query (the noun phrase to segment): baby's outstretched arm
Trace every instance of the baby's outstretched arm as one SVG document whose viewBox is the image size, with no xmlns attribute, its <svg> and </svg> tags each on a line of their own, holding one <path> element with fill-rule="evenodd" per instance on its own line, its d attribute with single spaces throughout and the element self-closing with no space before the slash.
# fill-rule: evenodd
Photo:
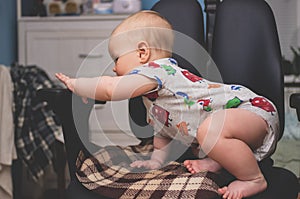
<svg viewBox="0 0 300 199">
<path fill-rule="evenodd" d="M 158 137 L 154 137 L 154 150 L 151 156 L 151 160 L 139 161 L 132 162 L 130 166 L 136 168 L 143 168 L 141 167 L 148 169 L 158 169 L 164 164 L 166 159 L 169 152 L 169 145 L 170 139 Z"/>
<path fill-rule="evenodd" d="M 136 75 L 114 76 L 115 77 L 107 76 L 103 76 L 91 78 L 71 78 L 61 73 L 57 73 L 56 77 L 63 83 L 73 92 L 78 95 L 85 98 L 90 98 L 102 101 L 115 101 L 127 99 L 138 96 L 142 95 L 156 88 L 158 83 L 156 81 L 141 75 Z"/>
</svg>

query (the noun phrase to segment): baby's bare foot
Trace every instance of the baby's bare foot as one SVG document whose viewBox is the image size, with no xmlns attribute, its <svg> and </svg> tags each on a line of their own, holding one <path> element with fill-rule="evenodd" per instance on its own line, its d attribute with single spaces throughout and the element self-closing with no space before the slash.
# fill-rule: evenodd
<svg viewBox="0 0 300 199">
<path fill-rule="evenodd" d="M 204 158 L 206 159 L 188 160 L 184 161 L 184 165 L 188 170 L 189 172 L 193 174 L 197 173 L 201 171 L 205 171 L 216 172 L 220 170 L 222 168 L 220 164 L 213 160 L 209 158 Z"/>
<path fill-rule="evenodd" d="M 219 189 L 218 191 L 220 195 L 223 195 L 223 198 L 234 199 L 242 199 L 242 198 L 251 196 L 263 191 L 267 188 L 267 182 L 266 182 L 264 177 L 262 176 L 259 177 L 255 179 L 246 181 L 236 180 L 230 183 L 229 185 Z"/>
</svg>

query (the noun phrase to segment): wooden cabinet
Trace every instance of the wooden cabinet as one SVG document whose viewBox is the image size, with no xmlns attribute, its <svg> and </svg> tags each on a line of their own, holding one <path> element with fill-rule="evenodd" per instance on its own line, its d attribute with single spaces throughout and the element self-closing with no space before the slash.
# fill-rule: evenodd
<svg viewBox="0 0 300 199">
<path fill-rule="evenodd" d="M 107 46 L 107 42 L 111 32 L 127 15 L 100 15 L 98 16 L 83 16 L 61 17 L 23 17 L 19 18 L 18 28 L 19 48 L 19 63 L 23 65 L 36 65 L 44 69 L 53 80 L 55 72 L 61 72 L 74 77 L 106 75 L 114 75 L 112 71 L 113 63 L 108 53 Z M 121 129 L 122 131 L 129 132 L 130 130 L 128 118 L 128 100 L 118 102 L 108 102 L 104 105 L 96 105 L 92 112 L 90 120 L 90 127 L 92 132 L 117 132 Z M 95 137 L 96 134 L 91 136 Z"/>
</svg>

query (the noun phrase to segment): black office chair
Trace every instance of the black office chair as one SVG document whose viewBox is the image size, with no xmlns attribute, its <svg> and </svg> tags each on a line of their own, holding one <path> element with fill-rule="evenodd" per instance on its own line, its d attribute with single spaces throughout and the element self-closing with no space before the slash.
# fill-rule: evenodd
<svg viewBox="0 0 300 199">
<path fill-rule="evenodd" d="M 94 102 L 90 101 L 87 105 L 82 103 L 80 98 L 73 96 L 71 92 L 65 89 L 42 89 L 37 93 L 41 99 L 48 102 L 48 103 L 59 117 L 62 123 L 64 137 L 70 176 L 71 180 L 66 191 L 66 197 L 69 199 L 84 199 L 108 198 L 88 190 L 83 186 L 81 185 L 76 176 L 76 163 L 77 157 L 80 151 L 84 152 L 87 157 L 94 151 L 96 151 L 100 148 L 90 143 L 87 134 L 80 134 L 77 132 L 88 132 L 89 129 L 88 124 L 89 116 L 95 102 Z M 156 10 L 169 20 L 170 20 L 175 30 L 183 33 L 194 39 L 199 45 L 204 45 L 204 35 L 203 14 L 200 4 L 195 0 L 161 0 L 154 5 L 153 10 Z M 137 137 L 141 139 L 141 145 L 147 143 L 149 139 L 152 139 L 153 131 L 146 121 L 146 111 L 140 96 L 129 100 L 130 125 L 133 132 Z M 178 55 L 175 55 L 179 62 L 187 68 L 197 74 L 198 70 L 191 65 L 189 61 Z M 182 13 L 182 17 L 178 18 L 178 13 Z M 76 109 L 72 109 L 72 105 L 76 105 Z M 76 123 L 80 123 L 80 125 L 75 125 Z M 96 102 L 97 103 L 105 103 L 103 102 Z M 77 111 L 75 113 L 71 111 Z"/>
<path fill-rule="evenodd" d="M 242 84 L 256 92 L 270 99 L 275 103 L 278 110 L 280 121 L 280 139 L 282 136 L 284 128 L 284 86 L 282 69 L 281 64 L 281 54 L 279 42 L 275 20 L 271 9 L 267 3 L 263 0 L 225 0 L 217 7 L 212 48 L 212 57 L 220 71 L 224 83 Z M 262 170 L 269 184 L 267 191 L 264 193 L 263 198 L 297 198 L 298 189 L 299 185 L 296 177 L 293 173 L 281 168 L 272 167 L 270 160 L 266 159 L 267 164 L 262 165 Z M 297 106 L 299 112 L 299 94 L 297 103 L 294 98 L 292 105 Z"/>
<path fill-rule="evenodd" d="M 244 84 L 257 92 L 267 96 L 274 101 L 279 108 L 281 123 L 283 126 L 283 85 L 280 64 L 281 57 L 275 22 L 272 13 L 270 9 L 263 0 L 224 0 L 222 4 L 218 7 L 216 21 L 215 32 L 213 40 L 213 52 L 212 56 L 219 67 L 224 82 Z M 86 155 L 90 155 L 93 150 L 98 148 L 88 142 L 87 136 L 77 134 L 74 132 L 87 132 L 89 114 L 94 103 L 91 102 L 87 105 L 80 103 L 80 98 L 72 98 L 72 93 L 65 89 L 54 89 L 52 90 L 40 90 L 39 94 L 41 98 L 49 103 L 62 122 L 69 167 L 70 171 L 71 181 L 67 189 L 67 198 L 89 198 L 87 199 L 106 198 L 86 189 L 79 183 L 75 174 L 76 170 L 75 164 L 77 156 L 80 150 L 83 150 Z M 162 0 L 152 8 L 160 13 L 172 22 L 176 30 L 176 21 L 189 16 L 183 26 L 192 26 L 199 25 L 198 31 L 200 36 L 193 37 L 199 44 L 203 44 L 203 26 L 201 10 L 196 0 L 176 0 Z M 284 169 L 272 167 L 272 161 L 269 159 L 260 164 L 269 184 L 268 190 L 251 198 L 259 198 L 270 199 L 279 198 L 292 199 L 296 198 L 298 182 L 296 177 L 290 172 Z M 140 98 L 130 99 L 129 106 L 129 110 L 132 118 L 130 123 L 134 133 L 143 140 L 148 139 L 152 136 L 152 132 L 145 121 L 145 110 L 141 102 Z M 251 20 L 242 22 L 248 18 L 255 18 L 259 16 L 260 21 L 254 21 L 258 24 L 263 23 L 264 34 L 260 33 L 259 25 L 253 35 L 249 33 L 253 27 Z M 258 51 L 264 52 L 264 45 L 273 45 L 268 51 L 271 51 L 271 56 L 264 54 L 255 60 L 247 57 Z M 259 80 L 264 82 L 266 78 L 273 78 L 272 83 L 268 82 L 273 88 L 265 91 L 253 78 L 258 76 Z M 243 29 L 247 27 L 248 32 L 246 37 L 246 32 L 241 32 L 235 27 L 230 34 L 231 26 L 236 19 Z M 269 67 L 260 74 L 252 69 L 262 65 L 263 62 Z M 196 73 L 198 73 L 198 69 L 191 66 L 182 58 L 180 63 Z M 299 95 L 293 98 L 293 104 L 299 108 Z M 79 112 L 72 114 L 72 99 L 74 104 L 78 104 L 75 111 Z M 261 45 L 259 42 L 265 42 L 269 40 L 268 44 L 264 44 L 258 48 L 254 43 Z M 267 38 L 272 38 L 265 41 L 259 41 L 266 34 Z M 76 128 L 74 124 L 79 120 L 81 121 L 81 125 Z M 178 30 L 189 35 L 186 28 Z M 270 90 L 275 91 L 275 84 L 278 92 L 273 95 Z M 238 72 L 232 70 L 233 68 L 225 69 L 225 67 L 234 67 Z M 229 174 L 227 182 L 233 179 Z M 229 16 L 235 15 L 233 22 Z M 256 37 L 255 41 L 247 39 Z M 247 9 L 252 14 L 248 16 Z M 179 10 L 182 16 L 178 17 Z M 80 113 L 80 118 L 77 118 L 78 113 Z M 189 11 L 184 11 L 186 7 Z M 250 63 L 258 64 L 254 66 Z M 275 68 L 275 74 L 272 72 Z"/>
</svg>

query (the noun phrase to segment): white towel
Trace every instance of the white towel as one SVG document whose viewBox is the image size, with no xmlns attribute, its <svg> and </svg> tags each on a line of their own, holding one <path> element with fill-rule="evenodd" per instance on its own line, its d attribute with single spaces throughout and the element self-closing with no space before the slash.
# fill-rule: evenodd
<svg viewBox="0 0 300 199">
<path fill-rule="evenodd" d="M 2 65 L 0 65 L 0 164 L 8 165 L 12 165 L 12 160 L 16 158 L 16 152 L 14 142 L 14 133 L 13 112 L 12 108 L 13 104 L 13 84 L 11 78 L 10 73 L 8 68 Z"/>
<path fill-rule="evenodd" d="M 12 108 L 13 100 L 13 84 L 11 78 L 10 73 L 8 68 L 0 64 L 0 179 L 1 177 L 0 184 L 0 199 L 12 198 L 12 183 L 11 170 L 12 160 L 17 158 L 14 140 L 14 131 L 13 112 Z"/>
</svg>

